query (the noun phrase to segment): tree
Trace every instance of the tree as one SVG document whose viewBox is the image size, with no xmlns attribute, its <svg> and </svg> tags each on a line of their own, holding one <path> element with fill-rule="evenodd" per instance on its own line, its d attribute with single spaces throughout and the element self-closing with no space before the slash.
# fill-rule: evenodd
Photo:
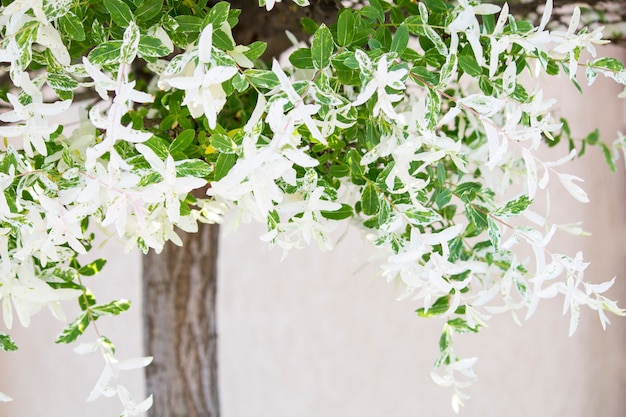
<svg viewBox="0 0 626 417">
<path fill-rule="evenodd" d="M 12 2 L 4 6 L 0 58 L 7 66 L 11 84 L 1 97 L 12 109 L 0 115 L 2 136 L 22 138 L 21 147 L 8 147 L 2 158 L 2 266 L 7 271 L 2 288 L 5 322 L 11 327 L 11 303 L 23 325 L 44 304 L 58 309 L 58 300 L 76 297 L 84 312 L 61 333 L 58 342 L 72 342 L 101 316 L 118 314 L 130 307 L 126 300 L 98 303 L 80 278 L 99 272 L 106 260 L 81 265 L 77 257 L 91 248 L 90 222 L 112 229 L 131 245 L 166 253 L 146 260 L 147 345 L 171 341 L 198 348 L 188 353 L 214 370 L 214 326 L 208 317 L 208 337 L 191 338 L 193 325 L 211 315 L 215 284 L 199 278 L 199 272 L 214 271 L 214 263 L 199 264 L 199 253 L 215 252 L 215 230 L 203 228 L 196 238 L 178 236 L 174 228 L 197 232 L 197 221 L 210 222 L 230 208 L 242 219 L 266 222 L 269 231 L 263 238 L 288 250 L 314 241 L 329 250 L 335 221 L 350 219 L 372 235 L 374 245 L 388 254 L 382 274 L 407 286 L 406 295 L 421 300 L 420 316 L 444 318 L 435 382 L 453 387 L 455 409 L 463 402 L 462 388 L 472 377 L 473 358 L 458 358 L 452 346 L 455 333 L 477 332 L 487 319 L 482 307 L 494 293 L 512 287 L 518 292 L 502 294 L 506 310 L 526 308 L 530 315 L 541 298 L 562 294 L 572 315 L 570 333 L 575 330 L 581 304 L 598 311 L 604 327 L 606 310 L 620 315 L 624 312 L 602 294 L 612 282 L 596 286 L 583 281 L 583 256 L 556 255 L 543 250 L 557 226 L 542 230 L 511 226 L 507 219 L 525 212 L 538 192 L 556 178 L 579 202 L 588 200 L 574 176 L 562 172 L 560 167 L 576 156 L 575 148 L 600 145 L 611 168 L 615 169 L 615 153 L 593 133 L 581 140 L 570 137 L 567 127 L 552 120 L 539 90 L 533 90 L 518 77 L 536 60 L 547 74 L 567 73 L 575 84 L 578 65 L 585 65 L 585 80 L 591 85 L 599 74 L 625 84 L 624 66 L 613 58 L 599 58 L 580 64 L 580 53 L 601 41 L 600 29 L 577 31 L 579 13 L 575 9 L 569 31 L 545 30 L 552 7 L 548 2 L 538 28 L 510 16 L 507 7 L 446 2 L 372 1 L 364 8 L 343 10 L 334 22 L 334 3 L 320 2 L 312 10 L 261 0 L 261 7 L 288 7 L 328 23 L 305 19 L 303 28 L 313 36 L 309 47 L 301 47 L 290 55 L 291 69 L 258 61 L 266 49 L 260 41 L 241 46 L 236 23 L 256 14 L 240 14 L 227 3 L 105 0 L 87 3 Z M 95 343 L 81 345 L 80 352 L 102 351 L 108 364 L 91 397 L 118 394 L 128 416 L 149 409 L 153 398 L 137 403 L 109 377 L 120 370 L 149 364 L 149 358 L 117 363 L 112 343 L 102 335 Z M 165 415 L 218 415 L 215 376 L 197 373 L 182 377 L 200 381 L 204 390 L 182 396 L 169 390 L 158 395 L 156 411 L 167 408 Z M 50 124 L 47 117 L 63 111 L 80 97 L 91 97 L 89 116 L 73 135 Z M 557 161 L 541 161 L 534 153 L 542 141 L 552 146 L 567 140 L 572 152 Z M 517 239 L 535 248 L 536 265 L 520 264 L 511 250 Z M 180 338 L 160 338 L 158 313 L 176 320 L 165 334 L 178 333 Z M 156 382 L 175 374 L 157 360 L 149 373 Z M 521 179 L 524 185 L 512 200 L 505 197 L 505 190 Z M 460 78 L 471 78 L 480 92 L 471 94 Z M 191 322 L 180 322 L 180 304 L 185 303 Z M 5 350 L 16 348 L 9 335 L 1 335 Z M 169 240 L 188 249 L 176 252 L 164 245 Z M 42 88 L 49 89 L 54 99 L 44 99 Z M 623 137 L 614 144 L 615 152 L 624 146 Z"/>
</svg>

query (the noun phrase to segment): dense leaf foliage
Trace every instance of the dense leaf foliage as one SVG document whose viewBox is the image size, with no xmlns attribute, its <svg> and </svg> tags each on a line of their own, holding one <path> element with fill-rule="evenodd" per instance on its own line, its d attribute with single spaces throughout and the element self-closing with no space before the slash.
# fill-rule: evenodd
<svg viewBox="0 0 626 417">
<path fill-rule="evenodd" d="M 590 145 L 600 146 L 612 170 L 623 139 L 610 146 L 601 142 L 597 130 L 578 142 L 571 137 L 566 120 L 555 120 L 549 112 L 555 101 L 545 98 L 534 74 L 566 74 L 578 88 L 578 70 L 591 85 L 599 74 L 626 84 L 625 66 L 613 58 L 596 58 L 595 44 L 603 43 L 601 30 L 580 29 L 577 8 L 566 32 L 546 30 L 552 4 L 548 2 L 538 26 L 517 19 L 501 7 L 469 1 L 372 0 L 364 7 L 343 9 L 333 25 L 304 22 L 312 37 L 279 60 L 260 62 L 265 44 L 238 45 L 232 34 L 240 13 L 224 1 L 208 8 L 204 1 L 121 0 L 3 1 L 0 19 L 0 61 L 5 80 L 0 95 L 6 109 L 1 115 L 0 136 L 7 138 L 0 159 L 0 294 L 5 324 L 11 329 L 14 310 L 23 326 L 44 306 L 63 319 L 60 300 L 77 299 L 83 312 L 59 335 L 57 342 L 72 342 L 100 317 L 120 314 L 130 307 L 126 300 L 98 303 L 82 280 L 101 271 L 105 259 L 82 265 L 77 257 L 90 251 L 95 231 L 105 229 L 132 248 L 160 251 L 167 240 L 180 243 L 176 228 L 194 233 L 198 222 L 230 221 L 234 224 L 256 220 L 268 226 L 262 239 L 287 251 L 316 242 L 324 249 L 332 249 L 336 225 L 346 221 L 363 230 L 365 238 L 383 253 L 382 276 L 404 284 L 403 298 L 416 300 L 418 316 L 443 318 L 440 352 L 432 377 L 439 384 L 452 387 L 455 411 L 466 397 L 460 390 L 472 380 L 475 358 L 459 358 L 452 345 L 455 334 L 478 331 L 493 314 L 524 309 L 529 318 L 541 299 L 561 295 L 571 316 L 570 334 L 576 329 L 581 305 L 598 311 L 603 327 L 608 321 L 605 311 L 624 315 L 615 303 L 602 295 L 613 283 L 588 284 L 582 276 L 587 265 L 580 254 L 566 255 L 544 250 L 558 226 L 535 215 L 512 225 L 509 219 L 527 214 L 538 192 L 562 185 L 576 201 L 589 201 L 577 178 L 563 166 Z M 104 337 L 79 347 L 79 353 L 100 351 L 108 364 L 90 398 L 118 395 L 128 417 L 150 408 L 151 398 L 136 404 L 114 377 L 118 371 L 148 365 L 150 358 L 117 362 L 111 342 Z M 536 153 L 545 144 L 553 146 L 563 139 L 570 144 L 561 160 L 544 161 Z M 78 127 L 53 122 L 74 105 L 83 109 Z M 526 265 L 516 255 L 517 245 L 530 245 L 536 260 Z M 2 350 L 17 350 L 9 335 L 1 334 Z M 261 0 L 259 5 L 271 9 L 276 1 Z M 585 50 L 595 58 L 580 62 Z"/>
</svg>

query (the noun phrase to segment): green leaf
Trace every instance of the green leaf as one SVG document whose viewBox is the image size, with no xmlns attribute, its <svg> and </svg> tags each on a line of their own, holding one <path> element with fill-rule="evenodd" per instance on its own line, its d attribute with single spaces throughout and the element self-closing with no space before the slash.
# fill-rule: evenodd
<svg viewBox="0 0 626 417">
<path fill-rule="evenodd" d="M 211 143 L 211 146 L 221 153 L 235 153 L 237 149 L 237 145 L 228 135 L 220 134 L 213 134 L 210 139 Z"/>
<path fill-rule="evenodd" d="M 86 38 L 84 28 L 82 22 L 72 11 L 68 11 L 64 16 L 60 17 L 58 22 L 62 33 L 66 34 L 72 39 L 78 41 L 84 41 Z"/>
<path fill-rule="evenodd" d="M 522 195 L 518 198 L 507 202 L 505 206 L 494 210 L 492 214 L 499 216 L 514 216 L 519 214 L 525 210 L 533 201 L 526 195 Z"/>
<path fill-rule="evenodd" d="M 134 22 L 130 22 L 124 33 L 122 46 L 120 50 L 120 57 L 123 63 L 131 63 L 135 58 L 137 54 L 138 50 L 138 46 L 140 38 L 140 33 L 139 28 Z"/>
<path fill-rule="evenodd" d="M 314 65 L 311 53 L 311 49 L 307 48 L 299 48 L 290 54 L 289 59 L 290 63 L 296 68 L 305 69 L 313 69 Z"/>
<path fill-rule="evenodd" d="M 594 145 L 598 143 L 600 135 L 599 129 L 595 129 L 595 130 L 588 134 L 585 140 L 589 145 Z"/>
<path fill-rule="evenodd" d="M 82 311 L 86 311 L 89 307 L 96 304 L 96 300 L 94 295 L 90 290 L 86 289 L 85 289 L 82 295 L 78 297 L 78 302 L 80 307 Z"/>
<path fill-rule="evenodd" d="M 52 88 L 56 90 L 67 91 L 72 91 L 78 87 L 78 82 L 71 77 L 65 74 L 48 73 L 47 78 L 47 82 Z"/>
<path fill-rule="evenodd" d="M 368 183 L 365 187 L 361 196 L 362 209 L 364 214 L 369 215 L 374 215 L 379 209 L 379 201 L 377 191 L 372 183 Z"/>
<path fill-rule="evenodd" d="M 213 170 L 212 166 L 204 161 L 196 159 L 190 159 L 182 161 L 176 165 L 176 171 L 177 177 L 186 177 L 207 178 L 212 174 Z"/>
<path fill-rule="evenodd" d="M 615 173 L 617 169 L 613 157 L 611 150 L 605 143 L 600 142 L 600 146 L 606 162 L 611 172 Z"/>
<path fill-rule="evenodd" d="M 488 229 L 488 233 L 490 241 L 493 247 L 497 249 L 499 248 L 501 237 L 501 232 L 497 223 L 491 217 L 487 217 Z"/>
<path fill-rule="evenodd" d="M 427 310 L 424 308 L 419 308 L 416 312 L 419 316 L 424 318 L 428 318 L 443 314 L 449 309 L 450 296 L 446 295 L 437 299 L 433 305 Z"/>
<path fill-rule="evenodd" d="M 96 319 L 102 316 L 116 316 L 129 309 L 131 304 L 130 301 L 124 299 L 112 301 L 106 304 L 98 305 L 91 306 L 92 316 Z"/>
<path fill-rule="evenodd" d="M 0 350 L 7 351 L 5 352 L 12 351 L 17 351 L 18 349 L 17 345 L 15 343 L 9 335 L 2 333 L 0 333 Z"/>
<path fill-rule="evenodd" d="M 169 142 L 166 140 L 158 136 L 152 136 L 147 140 L 142 143 L 147 146 L 154 151 L 157 156 L 163 160 L 165 160 L 169 154 Z"/>
<path fill-rule="evenodd" d="M 320 211 L 322 216 L 328 219 L 335 220 L 340 220 L 348 218 L 353 216 L 354 212 L 352 206 L 343 203 L 340 209 L 333 211 Z"/>
<path fill-rule="evenodd" d="M 482 73 L 482 69 L 478 63 L 473 53 L 464 53 L 458 57 L 458 63 L 462 70 L 468 74 L 474 77 L 479 77 Z"/>
<path fill-rule="evenodd" d="M 455 332 L 460 333 L 476 333 L 480 330 L 478 326 L 474 327 L 470 327 L 468 323 L 464 319 L 460 318 L 456 318 L 447 321 L 447 324 L 454 329 Z"/>
<path fill-rule="evenodd" d="M 436 195 L 435 202 L 436 203 L 438 208 L 440 209 L 446 205 L 451 201 L 452 196 L 452 192 L 448 189 L 443 189 Z"/>
<path fill-rule="evenodd" d="M 55 341 L 55 343 L 70 343 L 74 341 L 81 335 L 82 335 L 91 321 L 90 315 L 86 312 L 82 312 L 74 321 L 64 328 L 62 332 Z"/>
<path fill-rule="evenodd" d="M 351 10 L 349 9 L 345 9 L 338 15 L 337 26 L 337 43 L 341 46 L 348 46 L 352 41 L 354 37 L 355 31 L 354 20 L 355 20 Z"/>
<path fill-rule="evenodd" d="M 323 23 L 314 34 L 311 46 L 311 53 L 313 65 L 316 69 L 324 69 L 330 65 L 330 57 L 332 54 L 334 48 L 333 44 L 332 35 L 328 27 Z"/>
<path fill-rule="evenodd" d="M 79 274 L 85 276 L 92 276 L 98 274 L 102 269 L 105 265 L 107 261 L 104 259 L 100 258 L 80 268 L 78 271 Z"/>
<path fill-rule="evenodd" d="M 300 23 L 303 30 L 308 34 L 313 34 L 319 28 L 319 24 L 315 21 L 313 19 L 306 17 L 304 17 L 300 19 Z"/>
<path fill-rule="evenodd" d="M 279 85 L 278 77 L 271 71 L 265 70 L 251 69 L 247 69 L 244 73 L 250 84 L 258 88 L 265 89 L 271 89 Z"/>
<path fill-rule="evenodd" d="M 249 45 L 248 46 L 249 50 L 242 52 L 246 57 L 252 61 L 256 60 L 256 59 L 260 58 L 265 51 L 267 47 L 267 43 L 259 41 L 256 41 Z"/>
<path fill-rule="evenodd" d="M 147 21 L 157 16 L 161 10 L 163 5 L 163 0 L 146 0 L 138 6 L 135 12 L 135 16 L 138 21 L 142 22 Z"/>
<path fill-rule="evenodd" d="M 615 72 L 620 72 L 624 70 L 624 65 L 618 60 L 614 58 L 609 57 L 605 57 L 593 61 L 589 63 L 589 66 L 595 68 L 604 69 Z"/>
<path fill-rule="evenodd" d="M 399 57 L 406 49 L 408 45 L 409 37 L 409 31 L 407 25 L 401 24 L 397 29 L 393 37 L 390 50 L 397 53 Z"/>
<path fill-rule="evenodd" d="M 99 45 L 89 52 L 88 57 L 90 62 L 95 65 L 100 66 L 114 63 L 118 63 L 120 59 L 120 50 L 122 45 L 122 41 L 116 41 L 109 41 Z"/>
<path fill-rule="evenodd" d="M 209 24 L 213 24 L 213 28 L 216 29 L 220 28 L 223 23 L 227 21 L 230 8 L 230 3 L 222 1 L 213 6 L 209 11 L 204 20 L 204 26 Z"/>
<path fill-rule="evenodd" d="M 189 33 L 200 33 L 203 27 L 203 20 L 197 16 L 185 15 L 179 15 L 174 18 L 176 22 L 177 22 L 179 26 L 178 31 L 181 31 Z"/>
<path fill-rule="evenodd" d="M 473 191 L 474 193 L 479 192 L 482 188 L 482 184 L 478 182 L 466 182 L 458 185 L 455 190 L 455 194 L 461 197 L 465 194 Z"/>
<path fill-rule="evenodd" d="M 381 23 L 384 22 L 384 14 L 382 10 L 382 9 L 371 6 L 366 6 L 361 9 L 360 10 L 361 15 L 373 20 L 377 20 Z"/>
<path fill-rule="evenodd" d="M 180 153 L 184 153 L 184 152 L 191 144 L 195 138 L 195 130 L 191 129 L 186 129 L 177 136 L 174 141 L 173 140 L 169 147 L 169 152 L 172 154 L 180 152 Z"/>
<path fill-rule="evenodd" d="M 121 0 L 102 0 L 105 7 L 110 14 L 112 19 L 115 23 L 121 27 L 127 27 L 132 20 L 133 19 L 133 15 L 129 6 Z"/>
<path fill-rule="evenodd" d="M 487 219 L 488 219 L 486 212 L 482 207 L 478 207 L 471 204 L 466 204 L 466 213 L 467 217 L 474 225 L 477 229 L 482 230 L 486 229 L 488 227 L 488 223 Z"/>
<path fill-rule="evenodd" d="M 235 45 L 232 37 L 228 35 L 220 29 L 216 29 L 213 34 L 213 45 L 216 47 L 225 51 L 230 51 L 234 49 Z"/>
<path fill-rule="evenodd" d="M 150 36 L 146 35 L 142 35 L 139 42 L 138 47 L 138 55 L 143 58 L 156 58 L 161 57 L 167 55 L 171 52 L 169 48 L 162 43 L 160 39 Z"/>
<path fill-rule="evenodd" d="M 236 163 L 237 157 L 235 154 L 228 154 L 224 153 L 219 155 L 216 162 L 215 171 L 215 182 L 226 176 L 230 170 Z"/>
</svg>

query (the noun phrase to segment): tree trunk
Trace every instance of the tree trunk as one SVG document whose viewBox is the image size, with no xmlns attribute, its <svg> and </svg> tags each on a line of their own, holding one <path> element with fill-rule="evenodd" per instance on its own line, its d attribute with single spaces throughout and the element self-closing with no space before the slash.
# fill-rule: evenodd
<svg viewBox="0 0 626 417">
<path fill-rule="evenodd" d="M 219 405 L 217 365 L 217 338 L 215 308 L 216 299 L 218 226 L 202 224 L 196 234 L 180 234 L 184 246 L 180 248 L 168 242 L 161 254 L 150 253 L 143 258 L 143 294 L 144 340 L 147 354 L 154 357 L 154 361 L 146 370 L 147 392 L 154 395 L 154 404 L 148 415 L 152 417 L 219 417 Z"/>
</svg>

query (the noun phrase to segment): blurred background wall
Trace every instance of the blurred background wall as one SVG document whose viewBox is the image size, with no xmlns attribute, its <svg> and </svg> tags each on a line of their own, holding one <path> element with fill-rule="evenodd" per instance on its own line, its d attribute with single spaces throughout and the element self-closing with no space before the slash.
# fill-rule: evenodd
<svg viewBox="0 0 626 417">
<path fill-rule="evenodd" d="M 442 322 L 416 318 L 412 312 L 417 306 L 409 301 L 395 302 L 397 290 L 380 279 L 378 268 L 366 262 L 374 253 L 353 231 L 332 252 L 322 253 L 315 247 L 292 253 L 282 263 L 280 249 L 271 250 L 258 238 L 263 228 L 251 224 L 222 239 L 220 250 L 218 307 L 220 387 L 223 417 L 367 417 L 452 416 L 449 390 L 435 386 L 428 376 L 438 352 L 437 342 Z M 479 357 L 477 383 L 467 391 L 473 396 L 461 413 L 471 417 L 521 416 L 622 417 L 626 408 L 626 319 L 614 317 L 612 325 L 603 333 L 595 313 L 583 310 L 579 329 L 573 337 L 567 338 L 569 318 L 561 315 L 562 299 L 544 301 L 533 317 L 518 328 L 507 314 L 492 320 L 492 326 L 478 334 L 458 338 L 458 354 Z M 99 376 L 104 362 L 97 355 L 77 356 L 70 346 L 55 346 L 53 341 L 64 325 L 42 311 L 27 330 L 16 328 L 12 333 L 21 351 L 0 354 L 0 390 L 15 398 L 12 403 L 0 403 L 0 417 L 113 417 L 121 412 L 116 399 L 101 399 L 89 404 L 84 401 Z M 592 202 L 586 205 L 578 203 L 555 184 L 551 218 L 561 224 L 582 220 L 592 237 L 563 236 L 552 246 L 569 255 L 581 249 L 591 264 L 586 275 L 590 280 L 603 281 L 617 275 L 619 280 L 610 293 L 626 307 L 626 177 L 621 160 L 618 174 L 610 174 L 596 148 L 567 171 L 587 179 L 584 186 Z M 124 255 L 122 249 L 111 241 L 99 255 L 110 260 L 101 276 L 89 278 L 98 299 L 130 298 L 134 306 L 120 318 L 98 321 L 102 332 L 117 343 L 119 359 L 141 355 L 140 254 Z M 601 79 L 594 93 L 581 98 L 568 81 L 550 82 L 546 96 L 559 98 L 558 113 L 570 118 L 574 134 L 582 136 L 599 126 L 605 141 L 612 141 L 616 131 L 625 129 L 625 103 L 615 98 L 621 89 Z M 131 371 L 122 376 L 133 394 L 140 398 L 144 387 L 141 372 Z M 76 311 L 70 303 L 65 308 L 70 319 Z M 614 48 L 610 53 L 625 58 L 623 52 Z M 96 337 L 91 333 L 81 339 L 86 343 Z"/>
</svg>

